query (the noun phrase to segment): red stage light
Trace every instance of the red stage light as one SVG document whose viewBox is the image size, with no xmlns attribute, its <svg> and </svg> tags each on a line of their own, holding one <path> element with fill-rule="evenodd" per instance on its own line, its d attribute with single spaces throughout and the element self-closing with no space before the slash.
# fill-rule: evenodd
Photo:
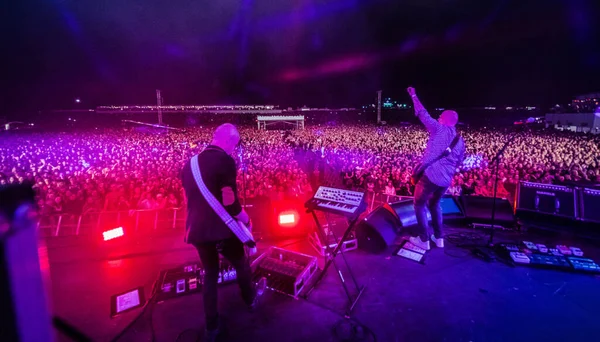
<svg viewBox="0 0 600 342">
<path fill-rule="evenodd" d="M 104 232 L 103 233 L 102 232 L 104 241 L 108 241 L 116 238 L 124 236 L 124 231 L 122 227 L 118 227 Z"/>
<path fill-rule="evenodd" d="M 295 225 L 297 222 L 295 213 L 281 213 L 279 216 L 279 224 L 288 226 L 291 225 Z"/>
</svg>

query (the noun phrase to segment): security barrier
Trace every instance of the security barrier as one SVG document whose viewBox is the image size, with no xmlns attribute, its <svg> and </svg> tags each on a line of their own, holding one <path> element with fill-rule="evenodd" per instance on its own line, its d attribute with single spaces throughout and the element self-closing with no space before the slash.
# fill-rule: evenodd
<svg viewBox="0 0 600 342">
<path fill-rule="evenodd" d="M 106 211 L 100 212 L 90 212 L 80 215 L 66 214 L 41 216 L 38 224 L 38 228 L 42 236 L 73 236 L 94 234 L 117 227 L 124 227 L 138 231 L 177 229 L 185 227 L 186 212 L 184 208 L 171 208 L 173 209 L 149 210 Z"/>
<path fill-rule="evenodd" d="M 74 236 L 94 234 L 99 234 L 104 231 L 118 227 L 122 227 L 139 231 L 156 231 L 170 229 L 181 229 L 185 227 L 186 213 L 186 209 L 184 208 L 178 208 L 155 210 L 138 210 L 89 212 L 81 215 L 67 214 L 41 216 L 38 225 L 39 230 L 41 235 L 45 237 L 62 236 Z M 368 192 L 367 190 L 365 199 L 368 205 L 367 210 L 369 212 L 375 209 L 384 203 L 396 202 L 407 197 L 388 195 L 380 193 Z M 297 208 L 301 211 L 304 208 Z"/>
</svg>

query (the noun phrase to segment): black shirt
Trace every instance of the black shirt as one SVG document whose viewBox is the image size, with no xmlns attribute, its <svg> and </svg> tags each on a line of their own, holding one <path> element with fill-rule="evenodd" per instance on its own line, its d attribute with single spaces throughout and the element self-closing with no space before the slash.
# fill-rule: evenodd
<svg viewBox="0 0 600 342">
<path fill-rule="evenodd" d="M 182 169 L 182 183 L 187 199 L 186 242 L 192 244 L 206 242 L 212 242 L 230 238 L 235 236 L 210 206 L 201 193 L 194 179 L 189 160 Z M 209 145 L 204 151 L 199 154 L 198 161 L 201 174 L 206 186 L 219 202 L 223 204 L 222 188 L 231 187 L 235 195 L 235 200 L 233 204 L 225 207 L 228 213 L 236 217 L 242 210 L 237 194 L 236 176 L 237 172 L 234 159 L 217 146 Z"/>
</svg>

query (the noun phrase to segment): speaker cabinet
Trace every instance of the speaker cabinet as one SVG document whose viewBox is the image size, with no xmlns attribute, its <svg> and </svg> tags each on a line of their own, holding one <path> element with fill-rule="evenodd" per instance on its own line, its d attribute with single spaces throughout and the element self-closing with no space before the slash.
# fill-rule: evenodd
<svg viewBox="0 0 600 342">
<path fill-rule="evenodd" d="M 464 211 L 465 219 L 470 222 L 483 223 L 490 223 L 492 216 L 492 210 L 494 203 L 494 198 L 477 196 L 461 196 L 462 207 Z M 513 226 L 515 222 L 515 219 L 512 206 L 506 199 L 496 198 L 495 223 L 505 226 Z"/>
<path fill-rule="evenodd" d="M 600 223 L 600 190 L 592 189 L 588 188 L 584 188 L 581 192 L 581 219 L 585 222 Z"/>
<path fill-rule="evenodd" d="M 518 195 L 517 210 L 561 217 L 571 219 L 578 218 L 578 205 L 576 189 L 572 187 L 546 184 L 542 184 L 527 182 L 520 182 L 518 190 Z"/>
<path fill-rule="evenodd" d="M 406 199 L 390 204 L 400 222 L 401 227 L 405 228 L 415 226 L 417 225 L 416 215 L 414 209 L 413 199 Z M 449 196 L 445 196 L 441 199 L 440 204 L 444 220 L 459 219 L 465 218 L 460 205 L 456 198 Z M 428 208 L 426 208 L 427 217 L 428 221 L 431 221 L 431 215 Z"/>
<path fill-rule="evenodd" d="M 395 241 L 400 224 L 396 215 L 389 205 L 383 205 L 373 211 L 364 219 L 360 221 L 356 228 L 356 236 L 359 248 L 368 252 L 377 254 L 386 251 Z"/>
</svg>

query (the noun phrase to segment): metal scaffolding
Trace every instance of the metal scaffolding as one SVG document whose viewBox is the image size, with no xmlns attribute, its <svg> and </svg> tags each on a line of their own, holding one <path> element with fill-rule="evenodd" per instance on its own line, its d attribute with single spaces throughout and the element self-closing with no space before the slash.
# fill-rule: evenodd
<svg viewBox="0 0 600 342">
<path fill-rule="evenodd" d="M 261 130 L 261 129 L 266 130 L 268 126 L 273 124 L 282 123 L 292 126 L 296 129 L 304 129 L 304 125 L 305 117 L 301 115 L 291 116 L 275 115 L 277 116 L 263 116 L 259 115 L 257 118 L 258 125 L 258 129 Z"/>
</svg>

